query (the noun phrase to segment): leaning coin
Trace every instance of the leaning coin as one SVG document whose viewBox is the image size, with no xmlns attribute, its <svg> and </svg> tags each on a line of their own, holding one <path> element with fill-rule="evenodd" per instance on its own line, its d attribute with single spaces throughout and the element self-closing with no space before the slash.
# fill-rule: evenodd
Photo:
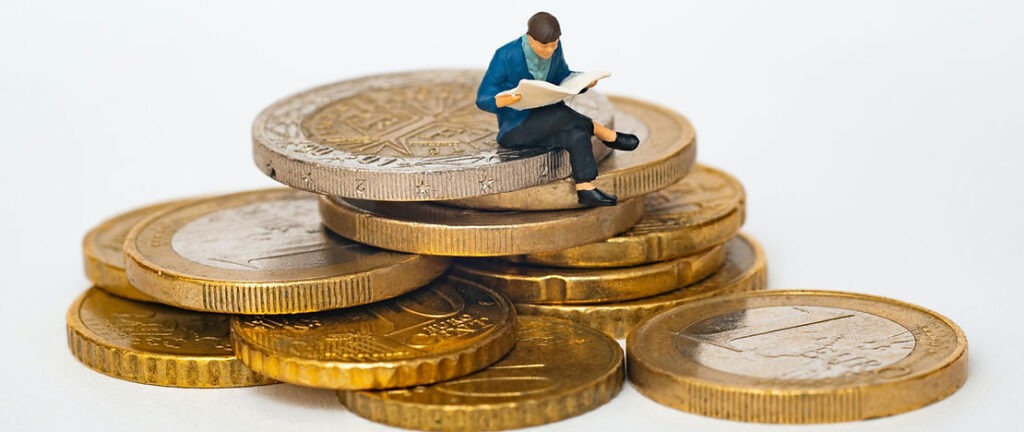
<svg viewBox="0 0 1024 432">
<path fill-rule="evenodd" d="M 133 301 L 117 297 L 97 289 L 89 289 L 77 299 L 67 313 L 67 337 L 70 350 L 77 359 L 90 368 L 110 376 L 129 381 L 163 386 L 197 388 L 214 388 L 237 387 L 271 384 L 273 380 L 255 373 L 246 367 L 234 356 L 230 336 L 230 316 L 188 311 L 157 304 Z"/>
<path fill-rule="evenodd" d="M 683 304 L 702 299 L 733 292 L 760 290 L 765 288 L 767 275 L 764 252 L 752 238 L 741 233 L 735 238 L 725 244 L 726 254 L 725 263 L 712 275 L 696 284 L 655 296 L 623 302 L 588 305 L 546 305 L 523 303 L 516 303 L 517 311 L 525 315 L 541 315 L 569 319 L 595 328 L 619 339 L 624 338 L 638 322 L 661 311 Z"/>
<path fill-rule="evenodd" d="M 456 70 L 436 70 L 376 75 L 322 86 L 281 100 L 259 114 L 252 127 L 254 158 L 257 165 L 268 176 L 291 187 L 334 196 L 386 201 L 420 201 L 450 199 L 504 192 L 542 184 L 569 176 L 571 169 L 566 152 L 553 149 L 501 149 L 496 142 L 498 125 L 494 115 L 481 110 L 475 105 L 476 91 L 483 75 L 482 71 Z M 607 98 L 589 91 L 568 104 L 604 124 L 612 120 L 613 108 Z M 602 159 L 612 151 L 598 140 L 592 140 L 596 160 Z"/>
<path fill-rule="evenodd" d="M 672 185 L 687 175 L 694 163 L 696 152 L 696 141 L 694 129 L 684 117 L 669 109 L 630 98 L 612 97 L 616 112 L 616 129 L 636 134 L 642 142 L 636 150 L 629 152 L 617 151 L 598 165 L 599 176 L 594 182 L 595 186 L 618 196 L 620 200 L 641 196 Z M 451 204 L 469 208 L 497 210 L 551 210 L 579 208 L 572 179 L 563 179 L 554 182 L 515 191 L 455 200 Z"/>
<path fill-rule="evenodd" d="M 510 353 L 492 366 L 464 377 L 427 386 L 385 391 L 346 391 L 338 393 L 341 400 L 353 413 L 373 421 L 404 428 L 443 431 L 469 431 L 514 429 L 559 421 L 594 409 L 616 396 L 625 380 L 622 350 L 614 340 L 590 328 L 568 321 L 542 317 L 523 317 L 519 323 L 516 345 Z"/>
<path fill-rule="evenodd" d="M 725 257 L 725 247 L 720 245 L 700 253 L 672 260 L 639 266 L 609 269 L 574 269 L 539 267 L 527 265 L 520 265 L 494 259 L 474 260 L 463 260 L 453 265 L 452 273 L 499 290 L 515 303 L 554 304 L 588 304 L 611 303 L 653 296 L 695 283 L 707 277 L 723 264 Z"/>
<path fill-rule="evenodd" d="M 426 287 L 391 300 L 355 308 L 299 315 L 277 316 L 236 316 L 231 324 L 236 353 L 243 363 L 260 373 L 282 381 L 312 387 L 336 389 L 385 389 L 433 383 L 462 376 L 486 367 L 497 361 L 511 349 L 515 342 L 515 312 L 508 300 L 492 290 L 453 277 L 442 277 Z"/>
<path fill-rule="evenodd" d="M 626 232 L 606 240 L 563 250 L 510 257 L 505 258 L 515 262 L 524 262 L 547 266 L 577 268 L 594 268 L 635 266 L 683 257 L 725 242 L 739 231 L 745 216 L 745 192 L 739 181 L 726 173 L 706 166 L 699 165 L 688 176 L 673 185 L 644 197 L 644 217 Z"/>
<path fill-rule="evenodd" d="M 961 329 L 946 318 L 924 308 L 886 298 L 860 294 L 824 291 L 770 291 L 755 293 L 745 293 L 709 299 L 669 310 L 637 325 L 627 338 L 628 376 L 640 392 L 659 403 L 693 413 L 734 420 L 771 423 L 816 423 L 849 421 L 887 416 L 916 409 L 947 397 L 964 384 L 967 372 L 967 340 Z"/>
<path fill-rule="evenodd" d="M 616 205 L 568 211 L 522 212 L 498 212 L 463 209 L 432 203 L 388 202 L 322 197 L 320 209 L 324 224 L 333 231 L 352 240 L 386 249 L 431 255 L 475 257 L 512 255 L 563 249 L 604 239 L 629 229 L 642 215 L 643 202 L 639 199 L 627 200 Z"/>
<path fill-rule="evenodd" d="M 125 268 L 123 244 L 127 234 L 134 225 L 151 215 L 170 208 L 188 203 L 190 199 L 181 200 L 156 204 L 133 210 L 110 218 L 88 232 L 83 240 L 83 253 L 86 277 L 97 287 L 118 296 L 134 300 L 157 302 L 154 298 L 138 290 L 130 284 L 125 273 Z"/>
<path fill-rule="evenodd" d="M 273 189 L 237 193 L 200 200 L 152 216 L 135 226 L 128 234 L 125 244 L 127 276 L 135 287 L 164 303 L 193 310 L 245 314 L 275 314 L 298 313 L 356 306 L 394 297 L 422 286 L 442 273 L 448 265 L 447 259 L 384 251 L 340 238 L 324 229 L 317 214 L 317 197 L 313 194 L 285 189 Z"/>
</svg>

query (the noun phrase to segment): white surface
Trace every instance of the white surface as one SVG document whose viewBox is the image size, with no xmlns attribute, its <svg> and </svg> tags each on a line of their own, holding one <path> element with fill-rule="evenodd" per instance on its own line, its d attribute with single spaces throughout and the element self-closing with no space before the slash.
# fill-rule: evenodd
<svg viewBox="0 0 1024 432">
<path fill-rule="evenodd" d="M 284 386 L 218 391 L 159 388 L 114 380 L 81 366 L 65 348 L 64 313 L 76 295 L 89 286 L 81 271 L 79 240 L 92 225 L 123 210 L 176 197 L 275 185 L 253 166 L 249 125 L 258 111 L 280 97 L 319 84 L 376 72 L 443 67 L 485 67 L 495 48 L 521 34 L 530 13 L 546 8 L 561 19 L 567 60 L 574 69 L 613 71 L 595 90 L 654 100 L 687 114 L 699 131 L 701 161 L 726 169 L 744 182 L 750 195 L 747 230 L 767 249 L 772 288 L 822 288 L 885 295 L 937 310 L 962 325 L 970 339 L 970 376 L 965 388 L 946 400 L 914 412 L 878 420 L 802 428 L 815 431 L 1004 430 L 1019 428 L 1022 347 L 1019 317 L 1024 257 L 1024 182 L 1018 166 L 1024 154 L 1024 29 L 1020 4 L 921 2 L 711 2 L 632 6 L 634 2 L 577 4 L 517 2 L 321 2 L 179 2 L 79 2 L 5 1 L 0 8 L 0 143 L 3 159 L 2 263 L 5 273 L 0 421 L 3 430 L 384 430 L 343 410 L 330 392 Z M 628 386 L 620 396 L 596 411 L 541 430 L 671 430 L 750 431 L 766 427 L 689 415 L 649 402 Z"/>
</svg>

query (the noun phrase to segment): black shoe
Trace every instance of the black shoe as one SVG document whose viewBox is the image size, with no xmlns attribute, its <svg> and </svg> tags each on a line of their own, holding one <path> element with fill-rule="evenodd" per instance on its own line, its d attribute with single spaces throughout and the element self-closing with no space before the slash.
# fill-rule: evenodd
<svg viewBox="0 0 1024 432">
<path fill-rule="evenodd" d="M 618 132 L 615 140 L 610 142 L 601 140 L 603 143 L 609 147 L 617 150 L 630 151 L 635 150 L 639 144 L 639 140 L 636 135 L 622 132 Z"/>
<path fill-rule="evenodd" d="M 594 190 L 606 198 L 609 199 L 617 201 L 617 196 L 609 193 L 605 192 L 602 190 L 595 188 Z"/>
<path fill-rule="evenodd" d="M 602 194 L 599 190 L 595 189 L 589 190 L 577 190 L 578 203 L 586 207 L 609 206 L 613 206 L 617 204 L 617 199 L 611 199 Z"/>
</svg>

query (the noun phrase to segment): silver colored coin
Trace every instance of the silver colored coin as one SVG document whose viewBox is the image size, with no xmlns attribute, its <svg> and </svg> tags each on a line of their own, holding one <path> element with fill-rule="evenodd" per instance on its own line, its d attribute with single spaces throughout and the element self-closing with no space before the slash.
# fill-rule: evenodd
<svg viewBox="0 0 1024 432">
<path fill-rule="evenodd" d="M 511 191 L 546 183 L 570 176 L 571 169 L 566 152 L 554 149 L 504 149 L 496 143 L 497 123 L 494 115 L 476 108 L 475 95 L 483 72 L 468 70 L 439 70 L 376 75 L 322 86 L 281 100 L 259 114 L 253 125 L 254 161 L 265 174 L 288 186 L 322 194 L 351 198 L 391 201 L 426 201 L 462 198 Z M 571 107 L 606 125 L 612 126 L 614 115 L 611 101 L 596 92 L 588 92 L 566 101 Z M 594 138 L 594 154 L 599 161 L 611 153 L 609 149 Z"/>
</svg>

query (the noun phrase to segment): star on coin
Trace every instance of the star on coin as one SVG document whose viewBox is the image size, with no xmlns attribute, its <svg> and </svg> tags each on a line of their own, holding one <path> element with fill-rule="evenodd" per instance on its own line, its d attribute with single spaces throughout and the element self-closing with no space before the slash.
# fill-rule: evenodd
<svg viewBox="0 0 1024 432">
<path fill-rule="evenodd" d="M 481 192 L 486 192 L 484 193 L 490 192 L 493 190 L 494 182 L 495 184 L 495 179 L 491 178 L 487 178 L 485 179 L 479 181 L 479 182 L 481 186 Z"/>
<path fill-rule="evenodd" d="M 431 186 L 426 184 L 422 179 L 415 187 L 416 191 L 416 195 L 419 197 L 426 197 L 431 189 Z"/>
</svg>

